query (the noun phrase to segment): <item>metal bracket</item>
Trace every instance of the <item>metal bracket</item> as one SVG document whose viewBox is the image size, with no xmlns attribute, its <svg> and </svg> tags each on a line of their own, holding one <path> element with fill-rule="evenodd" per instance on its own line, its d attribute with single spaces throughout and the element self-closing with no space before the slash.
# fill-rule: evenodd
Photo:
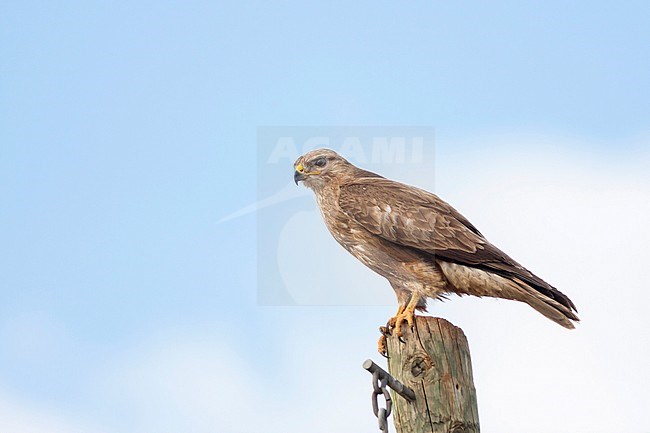
<svg viewBox="0 0 650 433">
<path fill-rule="evenodd" d="M 380 430 L 384 433 L 388 433 L 388 424 L 387 420 L 391 413 L 392 409 L 392 400 L 390 394 L 386 388 L 388 386 L 405 399 L 411 402 L 415 400 L 415 392 L 394 378 L 387 372 L 374 363 L 372 360 L 368 359 L 363 364 L 363 368 L 370 372 L 372 376 L 373 393 L 372 394 L 372 406 L 374 415 L 377 417 Z M 381 408 L 379 406 L 378 398 L 380 395 L 384 397 L 385 407 Z"/>
<path fill-rule="evenodd" d="M 377 373 L 380 380 L 385 379 L 388 386 L 398 394 L 410 402 L 415 401 L 416 397 L 414 391 L 410 388 L 403 384 L 388 373 L 372 361 L 373 360 L 368 359 L 362 364 L 363 368 L 373 374 Z"/>
</svg>

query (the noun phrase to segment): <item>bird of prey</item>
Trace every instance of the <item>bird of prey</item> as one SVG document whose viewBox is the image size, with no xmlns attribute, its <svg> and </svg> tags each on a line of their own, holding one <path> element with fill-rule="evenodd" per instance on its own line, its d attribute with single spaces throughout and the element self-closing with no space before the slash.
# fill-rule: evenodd
<svg viewBox="0 0 650 433">
<path fill-rule="evenodd" d="M 327 228 L 338 243 L 365 265 L 387 279 L 396 293 L 398 304 L 397 314 L 388 321 L 388 328 L 401 337 L 404 322 L 413 327 L 415 310 L 426 311 L 426 298 L 438 299 L 450 294 L 484 296 L 514 300 L 526 303 L 548 318 L 566 328 L 574 328 L 572 321 L 579 321 L 574 304 L 567 296 L 532 273 L 489 242 L 465 217 L 438 196 L 418 188 L 387 179 L 377 174 L 358 168 L 330 149 L 317 149 L 299 157 L 295 163 L 294 181 L 302 183 L 313 191 Z M 380 338 L 380 352 L 385 349 Z"/>
</svg>

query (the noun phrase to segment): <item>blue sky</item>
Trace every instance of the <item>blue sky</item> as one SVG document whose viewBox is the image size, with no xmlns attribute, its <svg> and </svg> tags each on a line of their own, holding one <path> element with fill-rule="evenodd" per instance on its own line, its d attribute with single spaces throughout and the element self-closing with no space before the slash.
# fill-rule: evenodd
<svg viewBox="0 0 650 433">
<path fill-rule="evenodd" d="M 262 394 L 281 382 L 273 408 L 281 411 L 300 401 L 306 414 L 270 431 L 327 431 L 317 417 L 342 409 L 340 431 L 375 431 L 368 402 L 369 379 L 357 364 L 374 354 L 375 328 L 393 312 L 394 307 L 260 307 L 256 301 L 256 214 L 217 224 L 222 217 L 257 201 L 257 129 L 261 126 L 325 125 L 424 125 L 436 128 L 436 185 L 442 196 L 482 223 L 477 225 L 526 257 L 532 266 L 576 286 L 565 290 L 592 307 L 594 324 L 613 316 L 629 324 L 640 339 L 649 324 L 621 303 L 621 310 L 598 309 L 609 302 L 603 292 L 622 283 L 640 300 L 647 283 L 631 271 L 620 277 L 601 276 L 612 285 L 595 295 L 567 266 L 548 257 L 555 245 L 571 237 L 562 227 L 592 227 L 604 244 L 590 244 L 594 232 L 580 231 L 566 260 L 581 258 L 587 245 L 605 250 L 579 271 L 590 275 L 614 244 L 618 255 L 631 248 L 634 261 L 648 253 L 638 247 L 649 232 L 633 230 L 635 220 L 642 224 L 650 182 L 646 173 L 650 143 L 650 7 L 644 2 L 319 2 L 58 2 L 6 1 L 0 5 L 0 390 L 0 425 L 3 431 L 109 431 L 187 431 L 254 432 L 263 428 L 262 416 L 248 427 L 235 423 L 228 414 L 246 414 L 242 401 L 265 403 Z M 512 306 L 452 301 L 435 311 L 459 321 L 477 347 L 474 356 L 492 376 L 486 331 L 463 315 L 463 310 L 510 315 Z M 567 336 L 523 312 L 521 320 L 535 322 L 539 353 L 551 353 L 559 347 L 596 358 L 599 330 L 584 324 L 583 339 Z M 481 419 L 493 430 L 510 431 L 487 397 L 507 399 L 492 384 L 480 382 Z M 576 432 L 599 431 L 595 418 L 582 418 L 580 408 L 560 415 Z M 565 377 L 576 377 L 576 370 L 603 373 L 614 364 L 592 362 L 591 369 L 576 361 L 567 363 Z M 306 367 L 312 362 L 340 371 L 334 386 Z M 554 200 L 550 191 L 564 193 L 544 220 L 538 197 Z M 613 206 L 629 211 L 614 233 L 601 227 L 622 215 Z M 325 398 L 350 382 L 348 402 Z M 600 424 L 604 431 L 625 415 L 623 407 Z M 511 338 L 509 353 L 521 355 L 521 339 Z M 640 421 L 627 431 L 648 432 L 650 424 Z M 613 393 L 630 385 L 623 379 L 609 384 Z M 333 260 L 349 260 L 342 251 L 327 249 Z M 628 353 L 631 365 L 649 351 Z M 330 354 L 347 351 L 351 357 L 333 361 Z M 539 229 L 550 225 L 558 230 L 539 236 Z M 582 409 L 612 407 L 605 401 Z M 311 228 L 322 224 L 314 211 Z M 315 397 L 309 384 L 322 386 Z M 521 241 L 533 231 L 534 243 Z M 390 290 L 379 281 L 377 290 Z"/>
</svg>

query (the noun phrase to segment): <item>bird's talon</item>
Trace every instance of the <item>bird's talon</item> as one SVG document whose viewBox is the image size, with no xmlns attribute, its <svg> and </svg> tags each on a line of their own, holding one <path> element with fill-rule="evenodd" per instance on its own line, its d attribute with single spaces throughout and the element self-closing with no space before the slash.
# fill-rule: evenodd
<svg viewBox="0 0 650 433">
<path fill-rule="evenodd" d="M 385 334 L 382 334 L 379 339 L 377 345 L 378 343 L 378 351 L 383 357 L 388 358 L 387 354 L 386 339 L 386 338 Z"/>
</svg>

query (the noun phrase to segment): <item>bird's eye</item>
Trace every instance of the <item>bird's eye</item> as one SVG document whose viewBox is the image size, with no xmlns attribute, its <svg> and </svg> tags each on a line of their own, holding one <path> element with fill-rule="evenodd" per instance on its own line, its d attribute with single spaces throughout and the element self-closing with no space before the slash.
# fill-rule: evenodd
<svg viewBox="0 0 650 433">
<path fill-rule="evenodd" d="M 318 167 L 324 167 L 326 164 L 326 158 L 322 157 L 316 159 L 313 164 Z"/>
</svg>

